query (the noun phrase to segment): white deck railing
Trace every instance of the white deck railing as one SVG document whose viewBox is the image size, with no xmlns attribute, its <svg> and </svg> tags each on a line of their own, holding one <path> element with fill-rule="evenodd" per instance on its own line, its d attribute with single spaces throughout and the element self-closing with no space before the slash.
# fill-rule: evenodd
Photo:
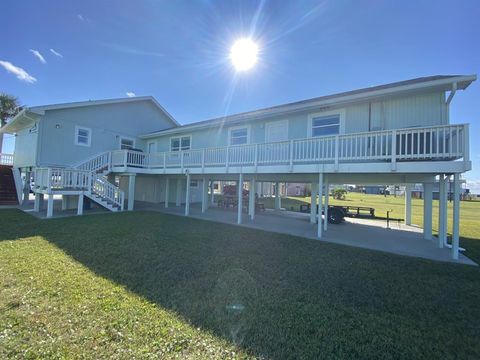
<svg viewBox="0 0 480 360">
<path fill-rule="evenodd" d="M 51 191 L 52 190 L 64 189 L 73 190 L 89 190 L 92 179 L 91 172 L 83 170 L 62 168 L 37 168 L 35 171 L 34 184 L 35 188 L 47 190 Z"/>
<path fill-rule="evenodd" d="M 429 160 L 454 160 L 462 158 L 468 161 L 468 125 L 446 125 L 440 126 L 378 131 L 320 137 L 269 143 L 253 144 L 172 152 L 146 153 L 128 150 L 117 150 L 111 152 L 111 168 L 126 167 L 156 169 L 202 167 L 215 167 L 273 165 L 282 165 L 361 162 L 387 162 Z"/>
<path fill-rule="evenodd" d="M 54 191 L 85 191 L 99 196 L 103 199 L 119 207 L 123 210 L 125 196 L 124 192 L 114 185 L 110 183 L 92 171 L 62 168 L 38 168 L 35 170 L 34 185 L 37 190 Z"/>
<path fill-rule="evenodd" d="M 13 162 L 14 158 L 13 154 L 0 153 L 0 165 L 13 165 Z"/>
<path fill-rule="evenodd" d="M 91 191 L 93 194 L 97 194 L 99 196 L 103 199 L 108 201 L 119 207 L 123 212 L 125 193 L 114 185 L 107 181 L 102 177 L 95 175 L 93 179 Z"/>
</svg>

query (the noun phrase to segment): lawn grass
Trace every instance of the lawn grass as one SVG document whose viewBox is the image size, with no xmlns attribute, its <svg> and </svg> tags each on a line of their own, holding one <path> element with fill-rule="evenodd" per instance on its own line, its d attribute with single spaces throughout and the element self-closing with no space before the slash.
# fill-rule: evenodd
<svg viewBox="0 0 480 360">
<path fill-rule="evenodd" d="M 418 259 L 187 218 L 151 212 L 105 214 L 40 221 L 16 210 L 1 210 L 0 218 L 0 358 L 238 358 L 252 356 L 276 359 L 306 359 L 351 358 L 365 359 L 406 358 L 478 359 L 480 355 L 480 270 L 476 267 Z"/>
<path fill-rule="evenodd" d="M 332 205 L 357 206 L 371 207 L 375 208 L 375 214 L 380 217 L 387 217 L 387 211 L 391 211 L 390 217 L 400 219 L 404 219 L 405 200 L 403 196 L 393 196 L 373 195 L 350 192 L 346 196 L 346 200 L 335 200 L 330 195 L 329 202 Z M 480 213 L 480 201 L 460 201 L 460 238 L 461 245 L 467 249 L 466 255 L 480 263 L 480 221 L 478 217 Z M 288 210 L 299 211 L 300 204 L 310 204 L 310 197 L 286 197 L 282 199 L 282 207 Z M 412 224 L 423 227 L 423 199 L 412 199 Z M 433 231 L 436 235 L 438 227 L 438 201 L 433 200 L 433 216 L 432 223 Z M 453 205 L 451 201 L 448 204 L 448 231 L 451 236 L 452 230 L 452 217 Z M 264 198 L 261 200 L 267 208 L 274 208 L 274 198 Z"/>
</svg>

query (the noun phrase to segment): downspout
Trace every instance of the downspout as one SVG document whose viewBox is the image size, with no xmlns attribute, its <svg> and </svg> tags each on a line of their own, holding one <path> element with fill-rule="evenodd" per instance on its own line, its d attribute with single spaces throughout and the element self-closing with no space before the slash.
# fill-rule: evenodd
<svg viewBox="0 0 480 360">
<path fill-rule="evenodd" d="M 449 124 L 449 107 L 452 100 L 456 92 L 457 88 L 457 84 L 456 82 L 452 84 L 452 89 L 446 101 L 446 124 Z"/>
</svg>

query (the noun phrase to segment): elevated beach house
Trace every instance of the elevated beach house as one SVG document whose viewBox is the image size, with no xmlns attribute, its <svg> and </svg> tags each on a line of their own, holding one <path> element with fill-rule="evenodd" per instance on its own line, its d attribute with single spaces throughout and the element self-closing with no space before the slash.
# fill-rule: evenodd
<svg viewBox="0 0 480 360">
<path fill-rule="evenodd" d="M 201 202 L 203 212 L 208 211 L 214 184 L 220 181 L 234 181 L 253 189 L 265 182 L 277 183 L 307 183 L 312 190 L 312 198 L 319 196 L 320 202 L 327 210 L 328 196 L 322 201 L 328 184 L 394 184 L 403 185 L 424 184 L 424 238 L 432 239 L 432 187 L 438 181 L 440 188 L 439 234 L 438 245 L 443 247 L 447 234 L 447 180 L 452 179 L 454 186 L 452 256 L 458 259 L 459 239 L 459 208 L 460 174 L 470 170 L 468 124 L 450 124 L 449 106 L 457 91 L 466 89 L 477 77 L 456 75 L 425 77 L 325 96 L 185 125 L 181 125 L 152 97 L 142 97 L 26 107 L 0 131 L 16 135 L 14 155 L 2 154 L 2 163 L 11 166 L 19 199 L 31 189 L 35 195 L 35 211 L 41 210 L 44 194 L 62 194 L 64 209 L 75 207 L 81 215 L 85 198 L 112 211 L 135 209 L 135 201 L 160 203 L 164 206 L 183 206 L 185 215 L 189 215 L 191 202 Z M 250 191 L 248 200 L 244 199 L 238 185 L 238 222 L 242 223 L 242 205 L 247 201 L 248 217 L 255 218 L 255 191 Z M 311 222 L 318 222 L 318 238 L 327 228 L 327 222 L 311 207 Z M 47 216 L 53 215 L 53 196 L 47 196 Z M 407 193 L 407 218 L 410 205 Z"/>
</svg>

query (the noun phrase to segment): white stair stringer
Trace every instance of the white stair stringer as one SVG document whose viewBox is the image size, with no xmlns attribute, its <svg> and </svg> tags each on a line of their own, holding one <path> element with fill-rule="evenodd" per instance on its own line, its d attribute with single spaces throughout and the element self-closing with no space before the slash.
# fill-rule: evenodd
<svg viewBox="0 0 480 360">
<path fill-rule="evenodd" d="M 75 164 L 74 167 L 79 170 L 89 171 L 91 174 L 91 192 L 85 192 L 86 196 L 98 204 L 107 209 L 114 212 L 119 211 L 123 211 L 124 205 L 124 192 L 118 187 L 107 180 L 107 176 L 110 172 L 110 152 L 105 152 L 94 156 L 84 161 Z"/>
</svg>

